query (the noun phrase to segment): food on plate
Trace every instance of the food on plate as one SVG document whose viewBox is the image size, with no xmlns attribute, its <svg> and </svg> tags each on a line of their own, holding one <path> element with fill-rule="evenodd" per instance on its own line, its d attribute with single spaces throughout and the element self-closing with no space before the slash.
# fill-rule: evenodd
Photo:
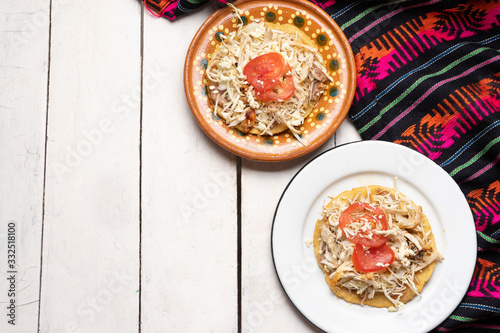
<svg viewBox="0 0 500 333">
<path fill-rule="evenodd" d="M 276 25 L 256 19 L 250 22 L 239 19 L 240 23 L 236 30 L 225 35 L 219 35 L 221 42 L 212 55 L 206 69 L 207 93 L 216 113 L 224 120 L 227 125 L 243 132 L 259 135 L 273 135 L 289 129 L 300 142 L 300 127 L 318 102 L 333 80 L 328 73 L 321 55 L 314 41 L 296 26 L 289 24 Z M 238 10 L 234 8 L 238 17 Z"/>
<path fill-rule="evenodd" d="M 326 204 L 320 218 L 316 224 L 313 241 L 317 261 L 324 273 L 326 282 L 336 295 L 351 303 L 388 308 L 392 311 L 402 308 L 407 302 L 420 293 L 424 285 L 430 278 L 437 260 L 443 259 L 437 250 L 430 224 L 421 207 L 395 189 L 376 185 L 370 185 L 342 192 Z"/>
</svg>

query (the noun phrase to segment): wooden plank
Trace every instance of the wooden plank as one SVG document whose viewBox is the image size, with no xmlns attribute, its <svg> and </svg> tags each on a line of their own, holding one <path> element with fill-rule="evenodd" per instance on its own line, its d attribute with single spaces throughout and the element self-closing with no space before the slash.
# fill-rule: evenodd
<svg viewBox="0 0 500 333">
<path fill-rule="evenodd" d="M 335 146 L 336 133 L 319 148 L 307 155 L 292 161 L 272 164 L 244 160 L 242 171 L 242 292 L 242 332 L 316 332 L 315 327 L 308 322 L 294 307 L 285 294 L 276 275 L 273 263 L 271 248 L 271 234 L 273 217 L 277 205 L 283 191 L 292 178 L 305 163 L 325 150 Z M 296 274 L 309 274 L 300 271 Z"/>
<path fill-rule="evenodd" d="M 346 143 L 355 141 L 359 141 L 362 139 L 361 138 L 356 129 L 349 118 L 346 118 L 341 125 L 336 133 L 336 145 L 340 145 Z"/>
<path fill-rule="evenodd" d="M 198 126 L 187 104 L 183 84 L 183 72 L 185 56 L 189 45 L 197 30 L 213 10 L 209 7 L 173 22 L 154 18 L 146 12 L 145 18 L 144 69 L 159 72 L 157 85 L 151 80 L 151 89 L 144 85 L 142 195 L 143 199 L 142 218 L 142 318 L 142 332 L 237 332 L 238 319 L 237 314 L 237 223 L 236 158 L 211 141 Z"/>
<path fill-rule="evenodd" d="M 139 286 L 139 202 L 140 158 L 141 24 L 141 3 L 134 1 L 92 1 L 76 2 L 54 0 L 51 22 L 51 49 L 48 126 L 47 163 L 40 325 L 40 332 L 138 332 Z"/>
<path fill-rule="evenodd" d="M 0 301 L 2 308 L 0 319 L 0 332 L 33 332 L 37 331 L 42 219 L 47 89 L 47 68 L 49 37 L 49 0 L 35 2 L 25 1 L 1 1 L 0 6 L 0 60 L 0 157 L 0 246 L 0 280 Z"/>
<path fill-rule="evenodd" d="M 350 120 L 346 119 L 333 136 L 317 150 L 305 156 L 293 161 L 274 164 L 262 163 L 244 160 L 242 172 L 242 316 L 242 332 L 320 332 L 299 313 L 288 299 L 281 286 L 274 269 L 271 250 L 271 236 L 272 222 L 275 210 L 282 193 L 289 182 L 299 169 L 310 160 L 322 152 L 335 146 L 360 139 Z M 296 272 L 290 272 L 299 279 L 307 278 L 308 271 L 299 267 Z"/>
</svg>

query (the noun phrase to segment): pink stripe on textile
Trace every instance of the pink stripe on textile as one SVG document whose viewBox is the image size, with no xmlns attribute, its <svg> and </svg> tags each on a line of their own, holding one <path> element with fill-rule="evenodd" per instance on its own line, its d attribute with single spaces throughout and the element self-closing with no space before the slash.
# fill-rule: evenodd
<svg viewBox="0 0 500 333">
<path fill-rule="evenodd" d="M 483 107 L 480 103 L 476 103 L 477 107 L 481 110 L 484 115 L 488 116 L 489 114 L 488 110 Z"/>
<path fill-rule="evenodd" d="M 490 59 L 484 62 L 473 67 L 461 74 L 443 81 L 435 85 L 430 89 L 407 109 L 386 126 L 385 128 L 373 137 L 373 139 L 377 139 L 381 136 L 391 127 L 404 117 L 419 104 L 429 95 L 435 90 L 444 84 L 467 75 L 479 68 L 494 62 L 500 59 L 500 55 Z"/>
<path fill-rule="evenodd" d="M 487 328 L 490 329 L 500 329 L 500 326 L 491 325 L 479 324 L 465 324 L 459 326 L 460 328 L 467 327 Z M 448 332 L 453 330 L 457 328 L 449 328 L 437 327 L 437 330 L 443 332 Z"/>
<path fill-rule="evenodd" d="M 484 208 L 479 209 L 474 212 L 474 218 L 476 229 L 481 232 L 485 231 L 489 224 L 490 225 L 494 225 L 500 222 L 500 214 L 494 211 L 491 207 L 487 206 Z M 491 217 L 491 219 L 488 223 L 489 218 Z M 499 295 L 500 297 L 500 293 L 499 291 Z"/>
<path fill-rule="evenodd" d="M 418 48 L 422 53 L 425 52 L 425 51 L 418 41 L 416 37 L 412 37 L 411 40 Z M 419 40 L 422 42 L 424 42 L 421 39 Z"/>
<path fill-rule="evenodd" d="M 478 177 L 482 174 L 490 169 L 497 164 L 500 160 L 500 154 L 495 160 L 484 167 L 480 170 L 475 173 L 468 178 L 460 182 L 461 183 L 469 181 Z"/>
<path fill-rule="evenodd" d="M 400 9 L 386 15 L 377 20 L 360 31 L 352 36 L 349 40 L 350 43 L 357 38 L 374 27 L 376 25 L 388 18 L 389 18 L 397 14 L 402 11 L 409 9 L 418 7 L 435 3 L 441 1 L 439 0 L 433 0 L 426 3 L 419 4 Z"/>
<path fill-rule="evenodd" d="M 178 0 L 173 2 L 164 9 L 161 14 L 164 15 L 165 13 L 166 12 L 174 10 L 177 6 L 178 4 Z"/>
<path fill-rule="evenodd" d="M 416 57 L 420 56 L 418 54 L 413 47 L 410 42 L 410 40 L 414 40 L 414 38 L 413 38 L 409 40 L 406 40 L 405 42 L 406 46 L 410 49 L 415 56 Z"/>
<path fill-rule="evenodd" d="M 473 104 L 470 104 L 468 105 L 472 112 L 477 118 L 480 122 L 483 118 L 479 111 L 475 108 Z"/>
<path fill-rule="evenodd" d="M 144 0 L 144 5 L 145 7 L 153 16 L 158 17 L 166 17 L 170 19 L 172 19 L 176 17 L 177 16 L 172 15 L 168 16 L 167 13 L 171 12 L 176 8 L 178 4 L 178 0 L 174 1 L 171 3 L 159 14 L 153 11 L 148 5 L 146 0 Z"/>
</svg>

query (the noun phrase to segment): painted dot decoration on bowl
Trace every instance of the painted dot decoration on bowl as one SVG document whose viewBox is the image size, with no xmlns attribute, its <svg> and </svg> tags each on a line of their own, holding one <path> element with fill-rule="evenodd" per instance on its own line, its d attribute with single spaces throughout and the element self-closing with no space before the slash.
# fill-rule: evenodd
<svg viewBox="0 0 500 333">
<path fill-rule="evenodd" d="M 220 37 L 224 35 L 224 33 L 225 32 L 219 31 L 215 33 L 215 38 L 218 42 L 222 42 L 222 37 Z"/>
<path fill-rule="evenodd" d="M 318 121 L 322 121 L 325 117 L 325 113 L 321 112 L 320 112 L 316 115 L 315 119 Z"/>
<path fill-rule="evenodd" d="M 273 138 L 268 137 L 264 137 L 263 142 L 268 145 L 273 145 L 275 143 L 273 139 Z"/>
<path fill-rule="evenodd" d="M 236 132 L 238 136 L 243 137 L 247 136 L 248 134 L 241 131 L 242 130 L 236 129 Z"/>
<path fill-rule="evenodd" d="M 206 86 L 202 87 L 201 92 L 203 96 L 207 96 L 208 94 L 208 88 L 209 87 Z"/>
<path fill-rule="evenodd" d="M 193 78 L 190 82 L 190 89 L 186 89 L 186 95 L 194 94 L 196 108 L 188 95 L 188 102 L 200 126 L 213 139 L 226 148 L 241 156 L 263 160 L 275 160 L 275 156 L 289 155 L 300 156 L 302 151 L 310 151 L 311 144 L 323 139 L 323 132 L 328 132 L 330 136 L 340 124 L 347 113 L 345 100 L 349 99 L 349 106 L 353 95 L 353 83 L 346 73 L 355 73 L 353 57 L 346 38 L 338 27 L 329 23 L 330 17 L 323 18 L 324 12 L 308 2 L 293 0 L 276 0 L 272 3 L 255 0 L 248 0 L 236 7 L 240 10 L 239 17 L 231 10 L 221 9 L 224 13 L 221 18 L 209 19 L 206 27 L 202 26 L 201 30 L 205 30 L 204 34 L 194 38 L 190 48 L 195 50 L 196 54 L 189 59 L 189 53 L 186 64 L 192 67 Z M 210 91 L 205 73 L 218 43 L 224 42 L 224 38 L 240 27 L 258 19 L 275 25 L 290 24 L 301 30 L 313 40 L 324 60 L 324 64 L 333 81 L 328 86 L 317 106 L 305 120 L 300 129 L 301 133 L 298 139 L 288 130 L 273 136 L 262 136 L 243 132 L 234 128 L 230 128 L 216 112 L 208 97 Z M 248 156 L 241 151 L 251 151 Z M 346 67 L 346 58 L 353 58 L 349 61 Z M 345 40 L 339 43 L 339 38 Z"/>
<path fill-rule="evenodd" d="M 301 140 L 302 138 L 303 140 L 304 136 L 302 133 L 298 135 Z M 296 141 L 298 141 L 296 137 L 294 136 L 291 137 Z"/>
<path fill-rule="evenodd" d="M 323 34 L 319 34 L 316 39 L 317 42 L 319 46 L 325 46 L 328 42 L 328 38 Z"/>
<path fill-rule="evenodd" d="M 329 95 L 332 97 L 334 97 L 338 95 L 339 94 L 339 90 L 338 87 L 334 86 L 329 89 Z"/>
<path fill-rule="evenodd" d="M 276 19 L 276 14 L 273 12 L 267 12 L 265 15 L 265 17 L 266 21 L 270 22 L 274 22 Z"/>
<path fill-rule="evenodd" d="M 248 23 L 248 18 L 245 16 L 241 16 L 238 18 L 238 22 L 243 24 L 243 26 L 247 25 Z"/>
<path fill-rule="evenodd" d="M 298 16 L 296 16 L 293 20 L 294 25 L 299 28 L 302 28 L 304 26 L 305 22 L 305 21 L 302 17 Z"/>
<path fill-rule="evenodd" d="M 329 63 L 329 67 L 331 71 L 337 71 L 339 68 L 339 63 L 337 59 L 332 59 Z"/>
</svg>

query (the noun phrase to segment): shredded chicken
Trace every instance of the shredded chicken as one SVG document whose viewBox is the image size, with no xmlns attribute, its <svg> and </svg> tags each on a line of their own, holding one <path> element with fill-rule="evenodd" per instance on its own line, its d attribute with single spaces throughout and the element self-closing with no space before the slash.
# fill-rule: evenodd
<svg viewBox="0 0 500 333">
<path fill-rule="evenodd" d="M 245 130 L 256 129 L 260 135 L 272 135 L 271 129 L 280 124 L 285 124 L 299 141 L 300 133 L 299 127 L 303 124 L 307 111 L 314 107 L 333 79 L 329 75 L 323 63 L 324 62 L 318 50 L 304 43 L 299 36 L 268 28 L 262 21 L 256 20 L 244 26 L 241 20 L 237 30 L 225 35 L 221 35 L 222 41 L 215 53 L 206 71 L 208 82 L 208 95 L 214 105 L 218 105 L 222 110 L 218 113 L 230 127 L 241 125 Z M 282 55 L 290 66 L 295 87 L 295 91 L 291 97 L 284 101 L 262 101 L 256 98 L 254 88 L 247 82 L 243 69 L 248 62 L 258 56 L 276 51 Z M 237 16 L 239 11 L 233 7 Z M 249 115 L 248 110 L 253 110 Z"/>
<path fill-rule="evenodd" d="M 344 287 L 361 296 L 364 300 L 373 298 L 377 293 L 383 293 L 394 305 L 393 311 L 402 308 L 404 304 L 400 300 L 406 288 L 408 288 L 418 295 L 415 283 L 415 274 L 436 260 L 443 258 L 434 247 L 429 233 L 424 230 L 422 209 L 396 190 L 394 194 L 384 190 L 371 193 L 367 186 L 367 195 L 354 198 L 341 198 L 332 202 L 330 207 L 325 207 L 322 216 L 321 236 L 319 243 L 320 262 L 333 280 L 336 285 Z M 387 243 L 395 253 L 395 259 L 393 263 L 384 269 L 377 272 L 368 274 L 357 271 L 354 267 L 352 260 L 354 245 L 345 235 L 339 225 L 339 219 L 342 212 L 354 202 L 365 202 L 381 208 L 385 212 L 388 223 L 388 231 L 373 230 L 377 233 L 382 234 L 388 237 Z"/>
</svg>

